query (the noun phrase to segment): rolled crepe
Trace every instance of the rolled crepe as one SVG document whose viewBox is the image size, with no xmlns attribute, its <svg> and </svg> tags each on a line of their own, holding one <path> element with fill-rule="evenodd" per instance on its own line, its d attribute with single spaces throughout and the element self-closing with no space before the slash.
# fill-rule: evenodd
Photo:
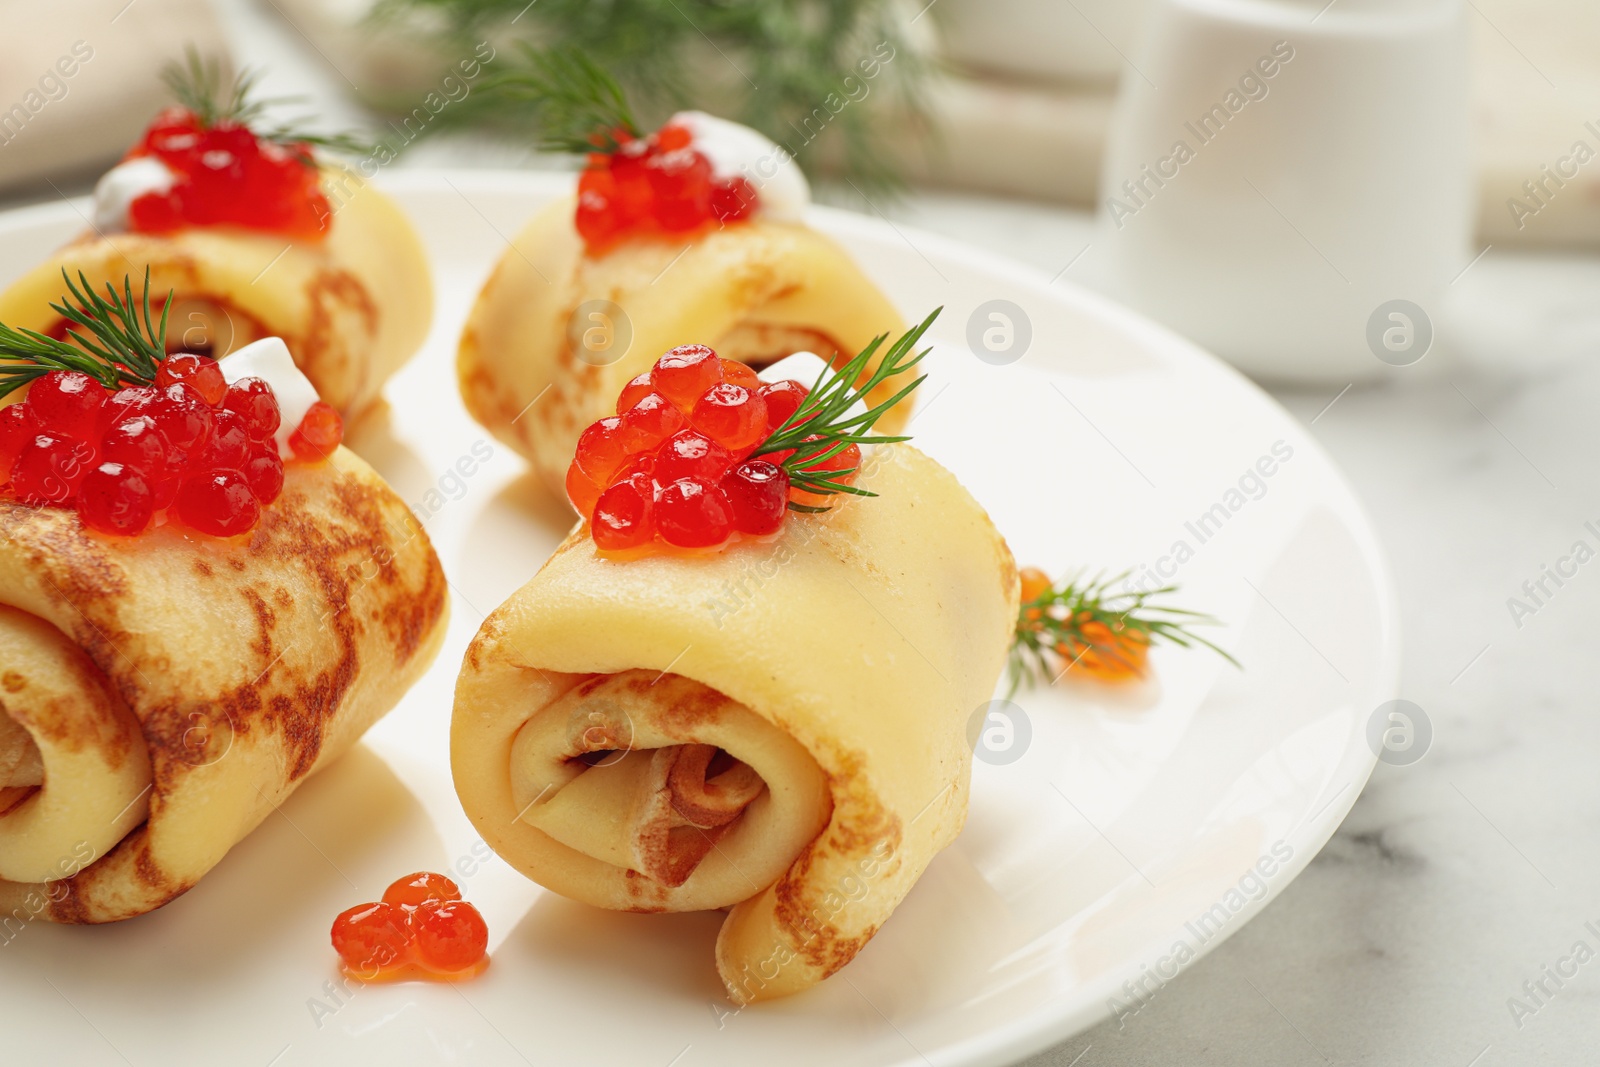
<svg viewBox="0 0 1600 1067">
<path fill-rule="evenodd" d="M 232 227 L 193 227 L 168 235 L 84 233 L 0 294 L 0 323 L 57 335 L 65 324 L 49 305 L 61 300 L 63 267 L 75 281 L 81 270 L 96 288 L 112 282 L 119 291 L 130 274 L 137 287 L 148 264 L 153 295 L 174 291 L 167 339 L 168 351 L 194 351 L 220 357 L 264 336 L 281 336 L 322 398 L 345 414 L 357 413 L 377 398 L 385 381 L 417 351 L 426 337 L 432 314 L 432 282 L 421 240 L 397 205 L 374 187 L 340 171 L 329 171 L 323 187 L 338 209 L 329 217 L 328 235 L 322 242 L 302 242 Z"/>
<path fill-rule="evenodd" d="M 554 892 L 601 907 L 639 912 L 732 908 L 716 943 L 716 966 L 731 998 L 741 1003 L 793 993 L 834 974 L 863 947 L 965 820 L 970 772 L 969 719 L 993 694 L 1014 625 L 1019 581 L 1009 550 L 986 515 L 949 472 L 907 445 L 881 448 L 863 468 L 859 484 L 881 496 L 849 501 L 822 515 L 792 517 L 773 542 L 741 542 L 715 554 L 663 554 L 623 560 L 602 558 L 583 528 L 571 535 L 533 579 L 486 620 L 466 655 L 457 688 L 452 728 L 452 762 L 458 795 L 485 841 L 521 872 Z"/>
<path fill-rule="evenodd" d="M 395 703 L 434 658 L 446 630 L 446 584 L 431 544 L 406 506 L 366 464 L 342 448 L 325 464 L 288 466 L 283 492 L 251 534 L 227 540 L 194 535 L 168 524 L 127 540 L 93 534 L 70 512 L 0 500 L 0 930 L 35 917 L 70 923 L 105 923 L 149 912 L 187 891 L 309 775 L 338 757 Z"/>
<path fill-rule="evenodd" d="M 461 393 L 470 412 L 497 438 L 529 459 L 551 490 L 560 493 L 582 429 L 610 413 L 625 382 L 648 369 L 667 350 L 686 343 L 707 343 L 721 355 L 759 368 L 797 351 L 810 350 L 837 364 L 851 358 L 878 335 L 902 333 L 905 324 L 888 300 L 832 240 L 805 226 L 759 218 L 718 230 L 684 244 L 658 240 L 628 240 L 601 257 L 588 256 L 573 223 L 574 202 L 563 198 L 533 218 L 498 263 L 472 309 L 460 341 L 457 366 Z M 889 412 L 877 425 L 887 434 L 897 431 L 911 405 Z M 899 375 L 881 384 L 868 399 L 876 404 L 908 381 Z"/>
</svg>

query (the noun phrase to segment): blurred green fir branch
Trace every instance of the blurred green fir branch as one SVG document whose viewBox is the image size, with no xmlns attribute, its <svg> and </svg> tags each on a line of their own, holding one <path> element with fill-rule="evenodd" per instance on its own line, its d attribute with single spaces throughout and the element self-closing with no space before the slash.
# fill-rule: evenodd
<svg viewBox="0 0 1600 1067">
<path fill-rule="evenodd" d="M 551 49 L 576 49 L 618 79 L 645 129 L 654 129 L 675 111 L 696 107 L 748 124 L 789 149 L 804 170 L 814 175 L 828 161 L 866 193 L 892 192 L 902 187 L 894 157 L 882 147 L 881 123 L 927 131 L 930 125 L 923 98 L 933 61 L 910 45 L 906 6 L 897 0 L 534 0 L 380 0 L 375 18 L 446 26 L 435 43 L 451 49 L 488 39 L 502 49 L 491 74 L 469 97 L 442 114 L 429 132 L 478 127 L 514 133 L 535 144 L 550 138 L 537 124 L 546 108 L 528 86 L 546 76 L 540 65 Z"/>
</svg>

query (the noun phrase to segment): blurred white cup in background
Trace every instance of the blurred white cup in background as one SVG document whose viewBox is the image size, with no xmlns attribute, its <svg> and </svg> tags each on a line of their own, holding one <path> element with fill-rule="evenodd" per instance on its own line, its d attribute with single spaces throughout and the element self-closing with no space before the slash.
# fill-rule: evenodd
<svg viewBox="0 0 1600 1067">
<path fill-rule="evenodd" d="M 1046 81 L 1113 84 L 1123 69 L 1123 55 L 1131 47 L 1149 0 L 943 0 L 938 11 L 944 56 L 979 70 Z"/>
<path fill-rule="evenodd" d="M 1374 378 L 1421 360 L 1430 348 L 1446 288 L 1469 261 L 1473 199 L 1465 19 L 1460 0 L 1155 0 L 1122 87 L 1102 177 L 1096 265 L 1107 290 L 1264 380 L 1343 383 Z"/>
</svg>

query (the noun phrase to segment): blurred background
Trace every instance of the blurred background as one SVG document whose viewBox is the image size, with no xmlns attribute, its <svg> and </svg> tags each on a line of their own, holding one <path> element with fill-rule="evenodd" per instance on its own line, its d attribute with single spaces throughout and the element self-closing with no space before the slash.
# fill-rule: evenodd
<svg viewBox="0 0 1600 1067">
<path fill-rule="evenodd" d="M 1234 363 L 1312 428 L 1365 499 L 1392 560 L 1405 614 L 1405 697 L 1428 709 L 1436 739 L 1428 759 L 1410 768 L 1381 767 L 1338 836 L 1269 909 L 1124 1027 L 1106 1024 L 1032 1061 L 1033 1067 L 1157 1063 L 1592 1063 L 1600 970 L 1525 1027 L 1506 1022 L 1507 998 L 1568 942 L 1600 887 L 1592 626 L 1600 590 L 1577 582 L 1524 627 L 1506 603 L 1600 513 L 1594 409 L 1600 386 L 1600 5 L 1591 0 L 652 0 L 216 0 L 0 1 L 0 207 L 81 196 L 165 101 L 157 72 L 190 44 L 237 67 L 260 67 L 267 93 L 297 97 L 325 130 L 356 130 L 392 149 L 384 167 L 573 167 L 573 161 L 540 156 L 516 100 L 490 97 L 450 71 L 486 43 L 496 72 L 518 63 L 518 42 L 580 44 L 626 81 L 647 123 L 690 105 L 742 119 L 792 147 L 826 202 L 952 236 L 1023 262 L 1056 284 L 1089 286 L 1126 302 Z M 1271 1011 L 1250 987 L 1274 990 Z"/>
</svg>

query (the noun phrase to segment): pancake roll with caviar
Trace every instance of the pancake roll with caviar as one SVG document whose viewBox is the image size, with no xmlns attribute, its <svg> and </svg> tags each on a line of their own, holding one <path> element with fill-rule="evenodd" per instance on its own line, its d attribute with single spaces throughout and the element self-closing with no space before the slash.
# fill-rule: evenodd
<svg viewBox="0 0 1600 1067">
<path fill-rule="evenodd" d="M 305 779 L 343 754 L 419 678 L 439 649 L 446 622 L 445 579 L 427 537 L 404 503 L 371 468 L 340 445 L 340 417 L 316 392 L 279 338 L 264 338 L 223 361 L 165 352 L 162 302 L 129 282 L 97 291 L 79 274 L 52 310 L 71 326 L 64 339 L 0 324 L 0 921 L 19 916 L 68 923 L 105 923 L 150 912 L 190 889 Z"/>
<path fill-rule="evenodd" d="M 756 371 L 794 352 L 809 351 L 840 367 L 881 333 L 899 334 L 905 324 L 890 301 L 839 245 L 805 223 L 809 185 L 788 151 L 751 129 L 701 112 L 680 112 L 652 133 L 638 126 L 613 80 L 578 54 L 553 53 L 534 63 L 523 90 L 529 98 L 554 100 L 542 126 L 543 148 L 585 155 L 575 195 L 558 199 L 535 216 L 513 240 L 480 292 L 459 341 L 459 385 L 468 409 L 494 436 L 529 459 L 547 487 L 559 494 L 581 430 L 610 411 L 620 391 L 668 349 L 697 342 Z M 905 413 L 896 410 L 885 417 L 884 429 L 899 428 Z M 891 395 L 898 383 L 885 381 L 874 399 Z"/>
<path fill-rule="evenodd" d="M 574 462 L 572 502 L 585 518 L 532 580 L 485 620 L 461 667 L 451 731 L 456 790 L 482 838 L 519 871 L 550 890 L 602 908 L 646 912 L 728 909 L 713 954 L 729 998 L 742 1003 L 798 993 L 843 968 L 878 930 L 966 819 L 971 757 L 966 725 L 996 688 L 1018 609 L 1018 576 L 1009 550 L 987 515 L 947 469 L 874 424 L 911 393 L 924 324 L 891 345 L 881 338 L 843 366 L 757 384 L 749 369 L 696 344 L 664 353 L 619 408 L 642 415 L 608 417 L 587 430 Z M 869 399 L 889 380 L 903 383 L 878 404 Z"/>
<path fill-rule="evenodd" d="M 348 418 L 374 402 L 388 378 L 420 348 L 432 320 L 431 274 L 418 235 L 396 204 L 355 172 L 327 158 L 327 149 L 358 150 L 348 137 L 319 137 L 272 123 L 248 73 L 231 85 L 192 55 L 188 67 L 169 69 L 168 79 L 180 104 L 160 113 L 95 188 L 89 227 L 0 295 L 0 322 L 61 338 L 69 324 L 53 311 L 63 269 L 98 286 L 149 270 L 154 292 L 172 293 L 165 348 L 220 359 L 265 336 L 282 337 L 324 401 Z"/>
</svg>

